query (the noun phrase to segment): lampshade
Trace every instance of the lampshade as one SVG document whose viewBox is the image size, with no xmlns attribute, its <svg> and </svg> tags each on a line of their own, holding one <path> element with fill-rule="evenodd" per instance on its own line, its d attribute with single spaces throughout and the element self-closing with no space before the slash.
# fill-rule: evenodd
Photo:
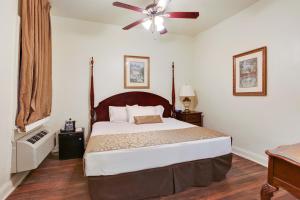
<svg viewBox="0 0 300 200">
<path fill-rule="evenodd" d="M 178 96 L 183 97 L 194 97 L 195 95 L 194 91 L 192 87 L 193 86 L 187 85 L 183 85 L 185 86 L 182 86 L 180 90 L 180 95 Z"/>
</svg>

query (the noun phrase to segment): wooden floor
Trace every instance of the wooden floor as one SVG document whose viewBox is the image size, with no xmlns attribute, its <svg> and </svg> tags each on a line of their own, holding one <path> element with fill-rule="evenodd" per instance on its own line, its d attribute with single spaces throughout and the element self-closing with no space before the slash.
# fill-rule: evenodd
<svg viewBox="0 0 300 200">
<path fill-rule="evenodd" d="M 88 192 L 87 180 L 83 175 L 82 161 L 79 159 L 60 161 L 54 156 L 49 156 L 41 165 L 38 169 L 32 171 L 22 184 L 8 197 L 8 200 L 90 200 Z M 252 162 L 236 156 L 234 156 L 232 168 L 228 174 L 227 179 L 221 182 L 213 184 L 205 188 L 192 188 L 184 192 L 176 194 L 171 196 L 160 198 L 162 200 L 213 200 L 217 199 L 221 200 L 258 200 L 261 185 L 266 181 L 266 177 L 267 169 Z M 275 195 L 274 200 L 296 200 L 284 191 L 280 191 Z"/>
</svg>

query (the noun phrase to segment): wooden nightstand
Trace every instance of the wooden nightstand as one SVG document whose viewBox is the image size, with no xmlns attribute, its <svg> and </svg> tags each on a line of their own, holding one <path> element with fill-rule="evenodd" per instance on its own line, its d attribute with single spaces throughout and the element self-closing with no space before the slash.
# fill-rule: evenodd
<svg viewBox="0 0 300 200">
<path fill-rule="evenodd" d="M 192 111 L 191 111 L 187 113 L 183 112 L 176 112 L 176 119 L 199 126 L 203 127 L 203 117 L 202 112 Z"/>
<path fill-rule="evenodd" d="M 59 159 L 61 160 L 78 158 L 82 158 L 84 153 L 84 128 L 80 128 L 82 129 L 78 129 L 74 132 L 61 132 L 58 134 L 59 148 Z"/>
</svg>

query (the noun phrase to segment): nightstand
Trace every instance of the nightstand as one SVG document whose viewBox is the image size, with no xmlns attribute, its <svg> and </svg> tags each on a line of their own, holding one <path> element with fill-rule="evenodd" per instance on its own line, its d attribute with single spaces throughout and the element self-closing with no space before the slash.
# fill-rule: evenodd
<svg viewBox="0 0 300 200">
<path fill-rule="evenodd" d="M 84 128 L 79 128 L 75 130 L 77 131 L 71 132 L 61 132 L 58 134 L 59 150 L 59 159 L 62 160 L 78 158 L 82 158 L 84 153 Z"/>
<path fill-rule="evenodd" d="M 203 127 L 203 117 L 202 112 L 192 111 L 188 112 L 176 112 L 176 119 L 199 126 Z"/>
</svg>

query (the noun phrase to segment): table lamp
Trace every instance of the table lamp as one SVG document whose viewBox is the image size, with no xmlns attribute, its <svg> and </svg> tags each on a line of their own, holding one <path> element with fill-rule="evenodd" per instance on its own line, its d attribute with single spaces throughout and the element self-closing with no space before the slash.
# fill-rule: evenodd
<svg viewBox="0 0 300 200">
<path fill-rule="evenodd" d="M 189 108 L 190 106 L 191 101 L 191 97 L 194 97 L 195 95 L 193 88 L 189 85 L 186 85 L 182 86 L 180 90 L 180 94 L 179 96 L 183 98 L 183 104 L 185 109 L 184 112 L 190 112 Z"/>
</svg>

